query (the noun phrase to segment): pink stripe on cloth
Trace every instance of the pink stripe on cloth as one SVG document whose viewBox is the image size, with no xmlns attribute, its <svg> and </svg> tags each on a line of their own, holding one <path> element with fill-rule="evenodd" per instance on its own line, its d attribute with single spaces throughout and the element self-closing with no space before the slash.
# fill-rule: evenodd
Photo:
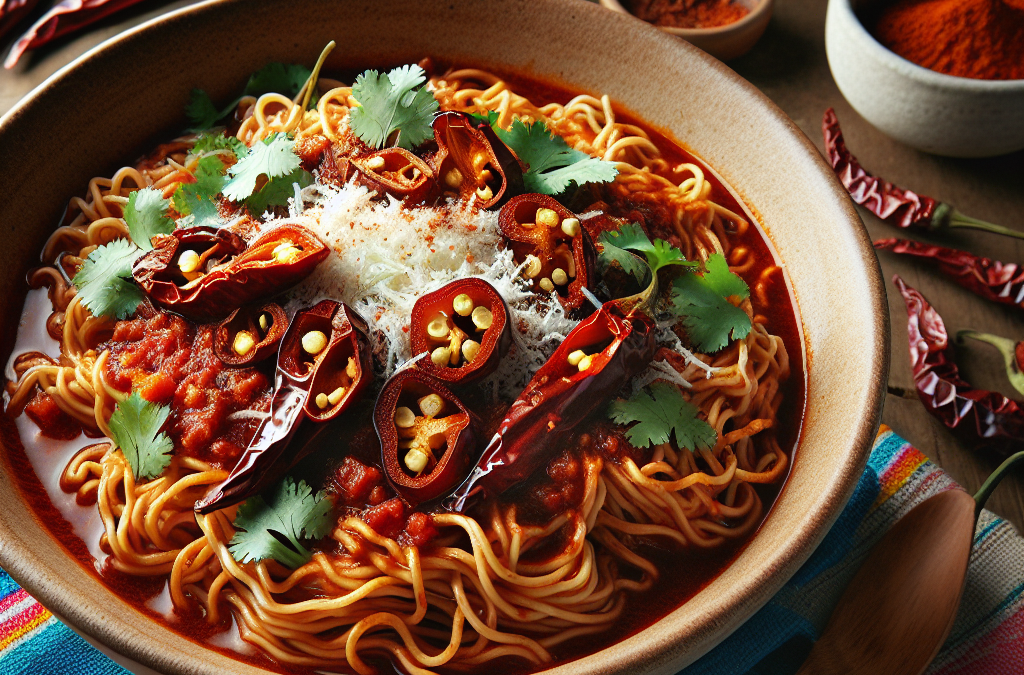
<svg viewBox="0 0 1024 675">
<path fill-rule="evenodd" d="M 30 597 L 28 593 L 24 589 L 20 589 L 2 598 L 0 601 L 0 616 L 16 604 Z"/>
<path fill-rule="evenodd" d="M 52 617 L 51 613 L 38 603 L 33 603 L 10 619 L 0 624 L 0 650 L 2 650 Z"/>
<path fill-rule="evenodd" d="M 938 670 L 930 671 L 930 675 L 1019 675 L 1024 672 L 1024 641 L 1021 636 L 1024 635 L 1024 609 L 1022 609 L 972 645 L 968 653 L 954 662 Z"/>
</svg>

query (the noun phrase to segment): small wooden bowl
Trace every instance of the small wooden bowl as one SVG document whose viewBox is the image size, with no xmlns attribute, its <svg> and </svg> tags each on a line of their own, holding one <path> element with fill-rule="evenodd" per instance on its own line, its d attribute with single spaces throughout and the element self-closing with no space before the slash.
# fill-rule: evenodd
<svg viewBox="0 0 1024 675">
<path fill-rule="evenodd" d="M 747 8 L 749 13 L 737 21 L 727 25 L 711 28 L 681 28 L 657 26 L 660 30 L 683 39 L 718 59 L 725 61 L 740 57 L 748 52 L 760 38 L 767 26 L 773 12 L 774 0 L 733 0 L 739 5 Z M 608 9 L 633 16 L 618 0 L 599 0 L 600 5 Z"/>
</svg>

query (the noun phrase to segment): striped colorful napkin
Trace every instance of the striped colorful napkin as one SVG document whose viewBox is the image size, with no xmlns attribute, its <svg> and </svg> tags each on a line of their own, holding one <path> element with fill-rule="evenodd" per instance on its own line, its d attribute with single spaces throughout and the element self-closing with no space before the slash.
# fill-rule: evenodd
<svg viewBox="0 0 1024 675">
<path fill-rule="evenodd" d="M 725 642 L 679 675 L 789 675 L 795 673 L 828 620 L 833 607 L 870 548 L 892 524 L 915 505 L 937 492 L 959 488 L 944 472 L 884 425 L 877 436 L 867 467 L 848 506 L 816 552 L 777 596 Z M 929 675 L 1019 675 L 1024 672 L 1024 541 L 1008 523 L 985 510 L 979 520 L 962 604 L 948 641 L 928 671 Z M 4 675 L 123 675 L 127 673 L 57 620 L 0 569 L 0 672 Z"/>
</svg>

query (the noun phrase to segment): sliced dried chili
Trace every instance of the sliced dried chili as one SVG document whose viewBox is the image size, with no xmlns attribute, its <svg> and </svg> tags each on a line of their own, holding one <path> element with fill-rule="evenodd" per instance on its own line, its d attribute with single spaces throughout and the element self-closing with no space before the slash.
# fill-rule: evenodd
<svg viewBox="0 0 1024 675">
<path fill-rule="evenodd" d="M 517 263 L 524 265 L 523 274 L 539 292 L 550 293 L 554 290 L 567 313 L 575 317 L 587 314 L 591 305 L 583 291 L 594 289 L 597 254 L 593 239 L 581 226 L 578 218 L 550 196 L 538 194 L 525 194 L 513 198 L 500 209 L 499 228 Z"/>
<path fill-rule="evenodd" d="M 518 160 L 508 147 L 497 137 L 490 124 L 461 112 L 449 111 L 438 114 L 432 124 L 438 150 L 431 160 L 443 190 L 453 192 L 459 197 L 465 200 L 475 199 L 478 206 L 483 209 L 494 208 L 523 192 L 523 169 Z"/>
<path fill-rule="evenodd" d="M 282 307 L 274 302 L 261 306 L 247 306 L 238 308 L 216 326 L 213 336 L 213 348 L 216 355 L 227 365 L 236 367 L 247 366 L 261 361 L 277 353 L 279 344 L 287 329 L 288 323 L 287 315 Z"/>
<path fill-rule="evenodd" d="M 419 362 L 417 367 L 444 381 L 455 384 L 469 383 L 493 372 L 512 343 L 511 325 L 506 304 L 496 289 L 484 280 L 477 278 L 468 278 L 452 282 L 438 290 L 420 297 L 412 309 L 410 338 L 413 354 L 429 352 L 430 357 Z"/>
<path fill-rule="evenodd" d="M 397 147 L 391 147 L 360 157 L 350 157 L 345 160 L 353 167 L 359 170 L 364 184 L 379 193 L 390 194 L 411 204 L 422 202 L 434 191 L 435 181 L 434 171 L 424 160 L 407 150 Z"/>
<path fill-rule="evenodd" d="M 474 416 L 458 398 L 438 379 L 416 368 L 407 368 L 396 373 L 385 385 L 377 399 L 374 410 L 374 424 L 382 447 L 382 463 L 391 486 L 408 502 L 414 506 L 446 496 L 452 492 L 466 476 L 473 463 L 476 443 L 475 433 L 476 421 Z"/>
<path fill-rule="evenodd" d="M 572 434 L 589 415 L 609 401 L 619 390 L 652 361 L 657 348 L 654 322 L 643 311 L 623 315 L 615 305 L 605 304 L 602 308 L 583 321 L 569 334 L 547 362 L 540 368 L 510 408 L 468 479 L 460 487 L 445 505 L 454 510 L 463 511 L 479 492 L 481 496 L 498 494 L 527 478 L 550 459 L 552 453 L 563 447 Z"/>
<path fill-rule="evenodd" d="M 154 249 L 136 261 L 133 270 L 133 278 L 155 303 L 193 319 L 220 319 L 239 306 L 267 298 L 292 286 L 308 276 L 329 254 L 329 249 L 310 231 L 298 225 L 281 225 L 264 233 L 247 247 L 241 238 L 227 230 L 201 226 L 176 230 L 172 234 L 154 236 Z"/>
<path fill-rule="evenodd" d="M 948 204 L 903 188 L 868 173 L 847 148 L 834 110 L 830 108 L 824 114 L 822 128 L 827 157 L 837 176 L 854 201 L 887 222 L 902 228 L 914 227 L 929 230 L 948 228 L 975 229 L 1018 238 L 1024 238 L 1024 233 L 966 216 Z"/>
<path fill-rule="evenodd" d="M 1024 411 L 1018 403 L 996 392 L 975 389 L 961 378 L 942 318 L 919 292 L 905 284 L 898 275 L 894 275 L 893 281 L 904 299 L 907 308 L 910 357 L 917 393 L 927 410 L 949 428 L 960 433 L 970 442 L 983 444 L 1002 456 L 1008 447 L 1024 439 Z"/>
<path fill-rule="evenodd" d="M 942 272 L 951 277 L 960 285 L 982 297 L 995 302 L 1024 308 L 1024 270 L 1017 264 L 999 262 L 964 251 L 907 240 L 891 238 L 874 242 L 875 248 L 937 261 Z"/>
</svg>

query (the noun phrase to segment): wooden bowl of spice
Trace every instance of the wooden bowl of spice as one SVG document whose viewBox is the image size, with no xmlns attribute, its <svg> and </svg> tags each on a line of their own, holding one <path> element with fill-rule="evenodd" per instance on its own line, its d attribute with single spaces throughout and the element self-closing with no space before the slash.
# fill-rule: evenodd
<svg viewBox="0 0 1024 675">
<path fill-rule="evenodd" d="M 830 0 L 826 22 L 826 51 L 834 79 L 847 100 L 866 119 L 889 136 L 928 153 L 958 157 L 988 157 L 1024 149 L 1024 0 Z"/>
<path fill-rule="evenodd" d="M 677 36 L 721 60 L 729 60 L 746 54 L 754 45 L 765 31 L 773 10 L 774 0 L 620 0 L 599 0 L 601 5 L 614 11 L 635 16 L 656 26 L 667 33 Z"/>
</svg>

